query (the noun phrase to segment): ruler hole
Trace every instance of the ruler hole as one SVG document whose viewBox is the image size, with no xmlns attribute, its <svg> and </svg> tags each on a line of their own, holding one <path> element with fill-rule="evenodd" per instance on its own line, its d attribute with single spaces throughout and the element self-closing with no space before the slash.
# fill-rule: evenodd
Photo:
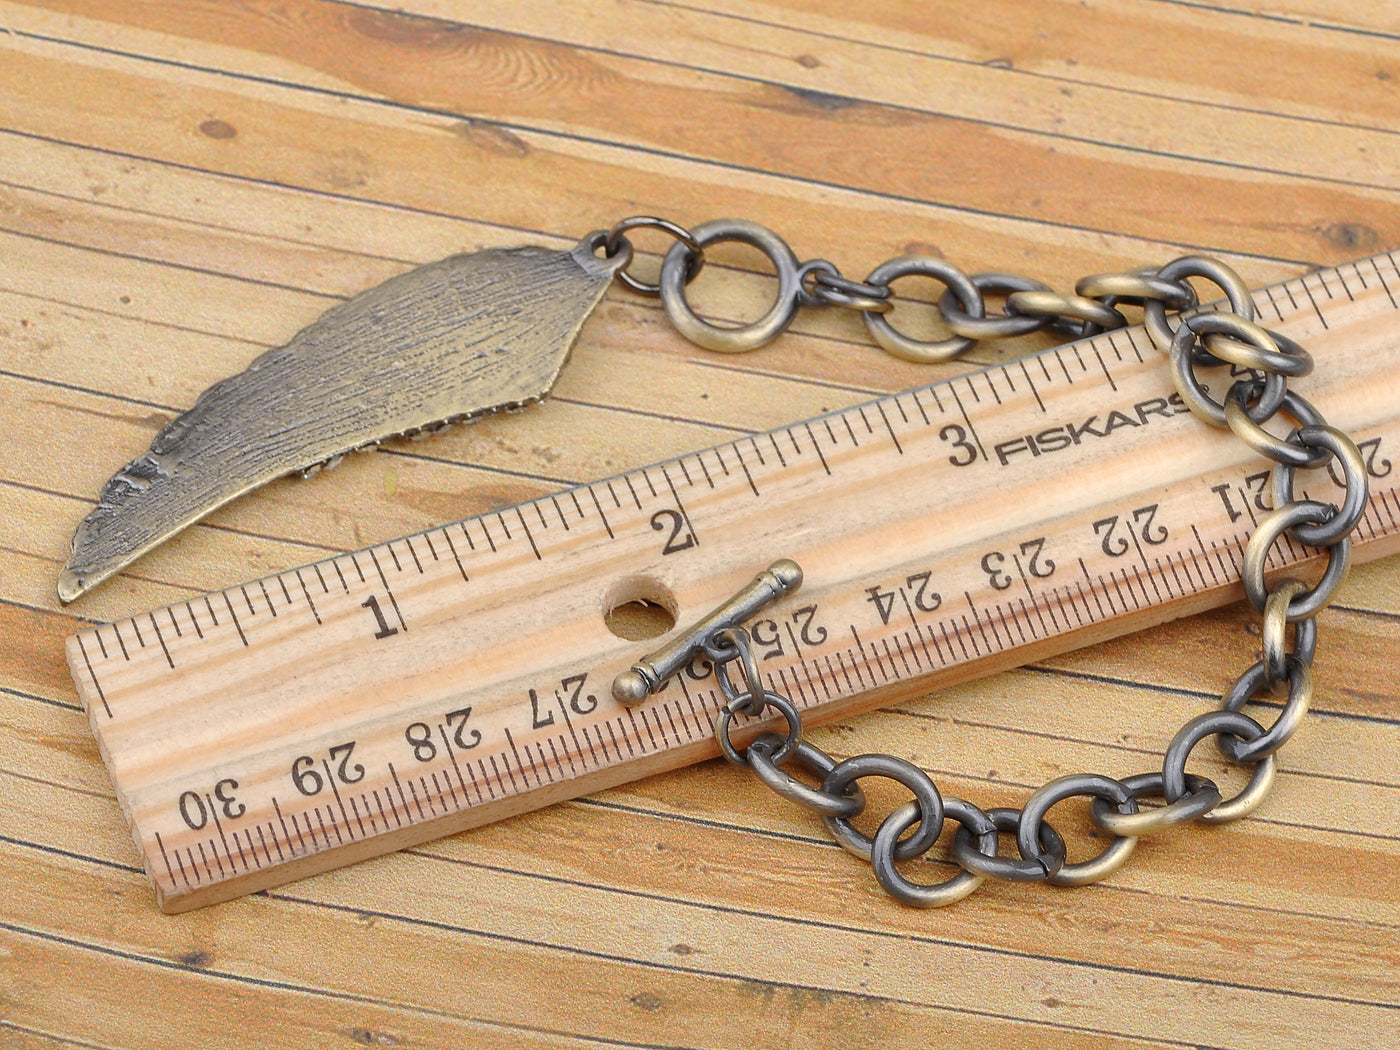
<svg viewBox="0 0 1400 1050">
<path fill-rule="evenodd" d="M 676 625 L 679 608 L 674 595 L 661 581 L 649 576 L 635 575 L 618 581 L 608 590 L 603 603 L 603 620 L 612 634 L 629 641 L 650 640 L 671 631 Z"/>
</svg>

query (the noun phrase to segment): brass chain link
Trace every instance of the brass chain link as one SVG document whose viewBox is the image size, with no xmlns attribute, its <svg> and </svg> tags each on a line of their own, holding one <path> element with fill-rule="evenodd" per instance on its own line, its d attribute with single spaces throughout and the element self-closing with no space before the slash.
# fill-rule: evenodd
<svg viewBox="0 0 1400 1050">
<path fill-rule="evenodd" d="M 1140 838 L 1189 822 L 1224 823 L 1244 818 L 1259 806 L 1273 785 L 1277 752 L 1296 731 L 1312 700 L 1317 613 L 1332 600 L 1350 565 L 1351 533 L 1367 507 L 1368 485 L 1364 460 L 1355 443 L 1286 385 L 1312 371 L 1312 358 L 1291 339 L 1257 325 L 1247 285 L 1228 265 L 1208 257 L 1186 256 L 1156 270 L 1084 276 L 1069 296 L 1023 276 L 967 273 L 934 256 L 905 256 L 883 263 L 861 282 L 845 277 L 826 259 L 800 264 L 788 245 L 767 228 L 742 220 L 718 220 L 687 230 L 664 220 L 641 216 L 623 220 L 605 235 L 605 252 L 632 251 L 626 231 L 652 227 L 675 237 L 655 286 L 618 274 L 631 289 L 658 297 L 681 334 L 706 349 L 729 353 L 757 349 L 787 329 L 800 307 L 840 307 L 859 311 L 876 343 L 896 357 L 923 363 L 951 360 L 982 340 L 1020 336 L 1052 326 L 1076 339 L 1129 324 L 1119 306 L 1137 306 L 1153 344 L 1168 357 L 1175 389 L 1194 414 L 1213 427 L 1228 429 L 1273 464 L 1274 506 L 1246 544 L 1242 576 L 1248 601 L 1262 617 L 1263 655 L 1225 691 L 1220 709 L 1190 719 L 1167 745 L 1161 770 L 1117 779 L 1092 772 L 1058 777 L 1030 794 L 1020 809 L 982 808 L 944 795 L 920 767 L 890 755 L 866 754 L 838 761 L 803 737 L 801 716 L 791 701 L 763 685 L 747 630 L 726 625 L 701 639 L 726 700 L 715 725 L 721 750 L 732 763 L 749 768 L 773 791 L 816 812 L 842 848 L 871 862 L 877 882 L 895 899 L 920 908 L 950 904 L 971 894 L 986 878 L 1070 886 L 1100 881 L 1122 865 Z M 700 272 L 705 247 L 730 240 L 762 250 L 778 272 L 778 298 L 763 318 L 728 328 L 700 318 L 686 301 L 685 286 Z M 916 340 L 891 325 L 892 282 L 911 274 L 932 278 L 946 287 L 935 308 L 952 334 L 941 340 Z M 1088 796 L 1092 824 L 1113 840 L 1090 860 L 1069 862 L 1063 837 L 1045 818 L 1056 803 Z M 1328 551 L 1328 566 L 1315 586 L 1290 577 L 1267 582 L 1263 569 L 1274 543 L 1283 537 Z M 1252 771 L 1246 787 L 1227 801 L 1212 780 L 1185 772 L 1192 749 L 1209 736 L 1229 760 Z M 885 817 L 872 839 L 849 823 L 867 807 L 858 781 L 871 775 L 896 780 L 914 797 Z M 934 886 L 911 881 L 895 864 L 928 853 L 950 819 L 958 825 L 947 853 L 962 871 Z M 1325 466 L 1337 461 L 1346 489 L 1342 506 L 1292 498 L 1295 470 Z M 736 716 L 758 717 L 770 706 L 785 715 L 787 734 L 762 734 L 741 752 L 729 737 Z M 1267 727 L 1241 711 L 1247 703 L 1286 685 L 1287 697 L 1275 722 Z M 1227 366 L 1243 370 L 1220 402 L 1212 399 L 1198 372 Z M 1208 280 L 1223 290 L 1228 309 L 1200 310 L 1190 277 Z M 1286 438 L 1274 437 L 1263 426 L 1280 413 L 1296 424 Z M 999 853 L 1001 833 L 1015 835 L 1018 857 Z M 786 763 L 821 781 L 814 787 L 783 769 Z M 987 295 L 1005 296 L 1001 314 L 988 313 Z M 1143 799 L 1160 799 L 1164 805 L 1141 810 Z M 1285 633 L 1295 627 L 1291 650 Z"/>
</svg>

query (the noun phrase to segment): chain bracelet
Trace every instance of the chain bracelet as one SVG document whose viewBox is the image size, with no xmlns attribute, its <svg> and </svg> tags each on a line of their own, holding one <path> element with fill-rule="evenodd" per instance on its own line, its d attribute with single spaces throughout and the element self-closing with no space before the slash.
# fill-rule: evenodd
<svg viewBox="0 0 1400 1050">
<path fill-rule="evenodd" d="M 1273 464 L 1274 509 L 1260 522 L 1245 548 L 1243 581 L 1248 601 L 1262 617 L 1262 656 L 1225 691 L 1221 708 L 1188 720 L 1166 747 L 1162 769 L 1119 779 L 1089 772 L 1059 777 L 1033 792 L 1020 808 L 981 809 L 968 801 L 942 796 L 932 779 L 913 763 L 890 755 L 865 754 L 838 761 L 804 738 L 801 716 L 790 700 L 764 686 L 744 628 L 721 625 L 700 637 L 726 701 L 715 722 L 720 749 L 731 763 L 749 768 L 772 791 L 816 812 L 842 848 L 869 861 L 882 889 L 904 904 L 923 907 L 947 905 L 968 896 L 987 878 L 1071 886 L 1099 881 L 1121 867 L 1139 838 L 1189 822 L 1226 823 L 1251 814 L 1266 797 L 1276 773 L 1276 753 L 1296 731 L 1312 700 L 1317 613 L 1331 600 L 1348 572 L 1352 531 L 1367 507 L 1367 475 L 1359 448 L 1286 384 L 1312 371 L 1312 358 L 1291 339 L 1255 324 L 1252 298 L 1240 277 L 1221 261 L 1199 256 L 1182 257 L 1157 270 L 1085 276 L 1067 296 L 1029 278 L 999 273 L 970 275 L 934 256 L 905 256 L 883 263 L 861 282 L 845 277 L 826 259 L 801 263 L 783 240 L 757 223 L 721 219 L 687 230 L 665 220 L 633 216 L 610 229 L 601 243 L 608 256 L 633 251 L 625 233 L 636 228 L 660 229 L 675 238 L 656 285 L 644 285 L 621 269 L 618 278 L 636 291 L 658 297 L 680 334 L 710 351 L 743 352 L 765 345 L 790 325 L 800 307 L 840 307 L 859 311 L 876 343 L 896 357 L 923 363 L 951 360 L 981 340 L 1020 336 L 1052 325 L 1077 339 L 1129 324 L 1119 306 L 1139 306 L 1152 343 L 1169 358 L 1173 382 L 1184 403 L 1208 425 L 1229 430 Z M 685 287 L 702 269 L 704 248 L 726 240 L 745 243 L 762 251 L 778 272 L 778 298 L 763 318 L 729 328 L 701 319 L 686 300 Z M 892 281 L 911 275 L 930 277 L 946 287 L 935 308 L 952 335 L 939 341 L 917 340 L 898 331 L 889 321 Z M 1096 857 L 1071 862 L 1062 836 L 1046 818 L 1053 806 L 1071 797 L 1089 797 L 1092 824 L 1113 839 Z M 1299 543 L 1328 551 L 1327 567 L 1315 586 L 1293 578 L 1265 581 L 1264 567 L 1273 544 L 1285 535 Z M 1212 780 L 1185 772 L 1192 749 L 1209 736 L 1231 762 L 1252 770 L 1246 788 L 1227 801 Z M 867 807 L 858 781 L 871 775 L 893 779 L 914 797 L 885 817 L 872 839 L 849 823 Z M 947 852 L 962 871 L 935 886 L 911 881 L 896 865 L 932 850 L 949 819 L 958 825 Z M 1342 506 L 1293 497 L 1295 471 L 1326 466 L 1335 459 L 1345 480 Z M 787 733 L 760 735 L 741 753 L 729 738 L 735 716 L 759 717 L 771 706 L 785 716 Z M 1287 689 L 1281 712 L 1268 728 L 1241 710 L 1262 694 Z M 1228 365 L 1244 371 L 1219 402 L 1211 397 L 1198 372 Z M 1204 278 L 1222 289 L 1229 308 L 1202 312 L 1189 278 Z M 1270 434 L 1263 426 L 1280 413 L 1295 425 L 1285 439 Z M 999 853 L 1000 834 L 1014 835 L 1018 857 Z M 1002 313 L 989 314 L 986 296 L 1004 296 Z M 788 765 L 819 781 L 816 787 L 792 775 Z M 1139 808 L 1144 799 L 1161 799 L 1160 807 Z"/>
</svg>

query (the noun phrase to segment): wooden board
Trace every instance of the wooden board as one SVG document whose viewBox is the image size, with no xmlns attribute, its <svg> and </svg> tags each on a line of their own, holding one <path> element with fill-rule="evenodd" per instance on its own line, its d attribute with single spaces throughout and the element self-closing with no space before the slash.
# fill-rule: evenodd
<svg viewBox="0 0 1400 1050">
<path fill-rule="evenodd" d="M 352 292 L 451 251 L 532 241 L 561 245 L 624 214 L 655 211 L 687 224 L 726 214 L 756 219 L 854 274 L 902 251 L 935 251 L 971 270 L 1019 270 L 1068 289 L 1076 276 L 1204 250 L 1225 256 L 1254 287 L 1400 244 L 1397 25 L 1389 5 L 1293 0 L 1283 5 L 1023 4 L 649 3 L 346 5 L 297 1 L 272 4 L 0 3 L 0 403 L 7 441 L 0 456 L 0 865 L 0 1033 L 15 1046 L 891 1046 L 996 1041 L 1012 1046 L 1385 1046 L 1397 1012 L 1397 725 L 1400 593 L 1394 560 L 1361 567 L 1322 622 L 1318 701 L 1267 807 L 1247 824 L 1146 843 L 1114 880 L 1081 892 L 994 886 L 936 915 L 899 909 L 802 814 L 718 762 L 679 771 L 185 917 L 156 912 L 62 659 L 62 639 L 80 628 L 957 373 L 1043 345 L 1031 339 L 981 351 L 970 364 L 922 369 L 879 354 L 852 318 L 810 314 L 782 343 L 751 357 L 718 360 L 679 341 L 652 304 L 610 292 L 553 401 L 541 411 L 358 457 L 311 483 L 283 482 L 228 509 L 77 606 L 59 610 L 52 585 L 70 533 L 104 479 L 201 390 Z M 885 749 L 923 763 L 953 792 L 1015 804 L 1031 786 L 1070 768 L 1145 769 L 1182 719 L 1207 708 L 1258 643 L 1240 608 L 1187 620 L 819 729 L 815 739 L 836 754 Z M 770 285 L 736 252 L 696 290 L 699 304 L 731 316 L 757 313 Z"/>
</svg>

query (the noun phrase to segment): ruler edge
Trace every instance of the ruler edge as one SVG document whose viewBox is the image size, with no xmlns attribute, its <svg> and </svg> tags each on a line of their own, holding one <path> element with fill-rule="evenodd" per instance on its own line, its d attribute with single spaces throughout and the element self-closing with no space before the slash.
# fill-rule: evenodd
<svg viewBox="0 0 1400 1050">
<path fill-rule="evenodd" d="M 178 914 L 394 852 L 637 779 L 634 775 L 613 780 L 607 774 L 634 767 L 635 763 L 622 763 L 507 798 L 532 799 L 532 804 L 504 812 L 493 811 L 492 818 L 473 823 L 467 815 L 480 810 L 475 806 L 364 840 L 364 844 L 390 842 L 402 836 L 406 841 L 347 860 L 357 844 L 321 850 L 254 872 L 236 876 L 184 893 L 166 895 L 147 862 L 148 856 L 124 792 L 112 777 L 106 746 L 99 728 L 98 708 L 110 711 L 81 640 L 95 637 L 102 627 L 135 622 L 137 618 L 175 608 L 179 601 L 92 625 L 65 638 L 67 663 L 132 840 L 163 913 Z M 1005 651 L 1006 661 L 993 658 L 954 664 L 949 673 L 917 676 L 923 686 L 914 690 L 905 682 L 863 691 L 822 708 L 823 714 L 807 719 L 812 725 L 878 708 L 890 702 L 887 698 L 901 692 L 907 695 L 942 689 L 1143 630 L 1238 601 L 1244 594 L 1238 581 L 1226 588 L 1199 592 L 1212 598 L 1156 605 Z M 854 404 L 747 435 L 589 481 L 574 483 L 520 503 L 404 534 L 350 551 L 346 551 L 194 596 L 219 596 L 346 557 L 522 508 L 532 507 L 570 492 L 590 491 L 593 487 L 676 464 L 688 458 L 854 412 L 921 392 L 1052 355 L 1057 355 L 1074 346 L 1124 336 L 1138 350 L 1137 339 L 1147 336 L 1144 325 L 1138 324 L 1058 344 L 924 384 L 874 396 Z M 1376 260 L 1383 258 L 1400 275 L 1393 251 L 1388 250 L 1325 268 L 1317 269 L 1250 291 L 1257 313 L 1260 299 L 1272 290 L 1297 285 L 1312 298 L 1305 278 L 1349 267 L 1356 269 L 1369 261 L 1380 275 Z M 1354 562 L 1360 564 L 1400 553 L 1400 532 L 1355 546 Z M 719 754 L 712 738 L 665 749 L 667 755 L 699 751 L 698 757 L 675 764 L 679 767 Z M 1381 284 L 1397 312 L 1400 308 L 1395 295 L 1381 277 Z M 1199 311 L 1208 311 L 1223 303 L 1223 299 L 1200 305 Z M 1104 631 L 1106 624 L 1129 624 L 1123 631 Z M 1320 553 L 1295 564 L 1307 565 L 1326 556 Z M 1309 316 L 1300 304 L 1295 313 L 1300 320 Z M 1164 607 L 1173 610 L 1168 616 L 1152 616 Z M 457 826 L 439 831 L 436 826 L 449 821 Z M 1016 657 L 1033 650 L 1041 652 L 1028 658 Z M 957 675 L 959 669 L 974 669 L 972 673 Z M 1148 337 L 1148 350 L 1159 353 Z M 582 790 L 572 790 L 581 784 L 591 784 Z"/>
<path fill-rule="evenodd" d="M 567 484 L 549 493 L 502 508 L 435 525 L 393 537 L 359 548 L 330 555 L 261 576 L 239 581 L 222 588 L 198 593 L 186 601 L 207 597 L 227 595 L 236 588 L 262 583 L 317 566 L 327 565 L 342 557 L 385 547 L 392 543 L 424 536 L 430 533 L 481 520 L 513 510 L 535 506 L 563 494 L 581 492 L 616 480 L 681 462 L 686 458 L 729 447 L 795 427 L 832 419 L 881 403 L 1008 367 L 1012 362 L 1027 362 L 1063 351 L 1071 347 L 1122 334 L 1131 342 L 1139 335 L 1146 335 L 1145 326 L 1141 323 L 1054 345 L 998 363 L 985 365 L 944 379 L 872 397 L 848 406 L 798 420 L 700 449 L 690 450 L 668 458 L 588 481 Z M 1388 250 L 1330 267 L 1310 270 L 1300 275 L 1251 291 L 1257 312 L 1259 296 L 1294 283 L 1303 285 L 1307 276 L 1336 270 L 1385 257 L 1400 277 L 1400 263 L 1395 260 L 1393 251 Z M 94 637 L 102 627 L 133 622 L 140 616 L 176 608 L 180 601 L 142 610 L 115 620 L 104 621 L 75 632 L 65 640 L 70 643 L 80 637 Z M 70 672 L 81 692 L 80 675 L 72 657 L 72 648 L 69 644 Z M 1220 299 L 1197 306 L 1197 312 L 1207 312 L 1227 301 Z M 1387 286 L 1386 290 L 1399 314 L 1400 303 Z M 1306 316 L 1305 308 L 1298 306 L 1298 316 Z M 292 477 L 300 471 L 292 471 L 284 477 Z"/>
</svg>

